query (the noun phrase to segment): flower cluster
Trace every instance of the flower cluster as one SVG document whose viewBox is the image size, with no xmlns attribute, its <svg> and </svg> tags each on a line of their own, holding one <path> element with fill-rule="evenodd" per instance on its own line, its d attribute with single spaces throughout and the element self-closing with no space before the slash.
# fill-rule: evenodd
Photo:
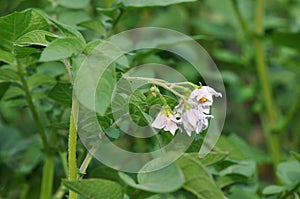
<svg viewBox="0 0 300 199">
<path fill-rule="evenodd" d="M 196 134 L 198 134 L 208 128 L 208 119 L 214 117 L 208 113 L 210 113 L 210 108 L 213 103 L 213 97 L 222 97 L 221 93 L 217 92 L 212 88 L 208 86 L 200 86 L 200 87 L 192 91 L 190 95 L 187 100 L 181 99 L 179 104 L 175 107 L 172 112 L 169 107 L 163 108 L 156 118 L 152 123 L 152 127 L 159 129 L 163 129 L 166 131 L 170 131 L 172 135 L 175 135 L 176 130 L 182 125 L 189 137 L 194 130 Z"/>
</svg>

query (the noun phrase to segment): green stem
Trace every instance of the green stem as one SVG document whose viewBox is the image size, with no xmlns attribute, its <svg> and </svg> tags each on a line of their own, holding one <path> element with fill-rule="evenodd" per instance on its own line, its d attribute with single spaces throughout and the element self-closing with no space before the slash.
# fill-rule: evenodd
<svg viewBox="0 0 300 199">
<path fill-rule="evenodd" d="M 23 184 L 22 189 L 22 191 L 20 195 L 20 199 L 24 199 L 28 198 L 29 185 L 27 184 Z"/>
<path fill-rule="evenodd" d="M 66 177 L 68 177 L 68 167 L 67 156 L 66 152 L 59 151 L 59 153 L 58 151 L 63 167 Z M 67 190 L 67 188 L 61 183 L 59 187 L 53 197 L 53 199 L 59 199 L 63 198 Z"/>
<path fill-rule="evenodd" d="M 17 67 L 18 73 L 23 87 L 28 105 L 30 110 L 38 132 L 42 140 L 43 144 L 46 154 L 50 153 L 50 149 L 49 145 L 47 141 L 46 133 L 45 132 L 39 116 L 37 112 L 33 103 L 33 99 L 32 99 L 28 85 L 25 79 L 23 71 L 21 66 L 19 65 L 15 66 Z"/>
<path fill-rule="evenodd" d="M 161 87 L 166 89 L 167 90 L 171 92 L 177 96 L 185 100 L 186 100 L 187 97 L 182 95 L 170 87 L 169 85 L 172 85 L 172 83 L 164 82 L 166 81 L 154 78 L 138 77 L 123 77 L 129 80 L 133 80 L 144 81 Z"/>
<path fill-rule="evenodd" d="M 238 4 L 236 0 L 231 0 L 231 3 L 235 14 L 237 18 L 238 22 L 240 25 L 245 35 L 248 36 L 250 35 L 249 32 L 247 25 L 245 21 L 242 16 L 241 12 L 239 11 Z"/>
<path fill-rule="evenodd" d="M 67 192 L 67 188 L 62 184 L 61 184 L 56 192 L 53 197 L 53 199 L 62 199 L 64 197 L 66 192 Z"/>
<path fill-rule="evenodd" d="M 108 38 L 109 37 L 112 35 L 115 28 L 121 18 L 124 13 L 125 10 L 124 9 L 120 9 L 120 12 L 114 21 L 109 32 L 106 37 Z"/>
<path fill-rule="evenodd" d="M 77 178 L 77 164 L 76 155 L 77 135 L 77 128 L 78 110 L 79 106 L 78 101 L 74 96 L 72 102 L 72 107 L 70 119 L 69 137 L 68 144 L 68 158 L 69 170 L 68 179 L 71 180 L 76 180 Z M 69 195 L 69 199 L 77 199 L 77 194 L 74 192 L 70 190 Z"/>
<path fill-rule="evenodd" d="M 263 38 L 264 31 L 263 26 L 263 20 L 264 14 L 265 0 L 257 0 L 256 3 L 255 29 L 256 38 L 255 36 L 254 40 L 255 56 L 258 75 L 262 90 L 263 93 L 264 103 L 265 104 L 268 118 L 268 123 L 272 126 L 276 125 L 277 120 L 277 116 L 276 109 L 274 105 L 273 96 L 270 84 L 269 83 L 269 77 L 267 68 L 266 63 L 266 58 L 264 49 Z M 277 166 L 281 159 L 280 148 L 280 142 L 278 134 L 273 134 L 268 128 L 265 133 L 266 141 L 270 152 L 272 156 L 274 168 Z"/>
<path fill-rule="evenodd" d="M 197 85 L 191 82 L 176 82 L 171 84 L 178 85 L 188 85 L 192 87 L 194 89 L 199 88 L 199 85 Z"/>
<path fill-rule="evenodd" d="M 52 153 L 48 142 L 47 139 L 46 134 L 45 132 L 39 116 L 33 102 L 27 82 L 26 82 L 24 73 L 21 66 L 20 65 L 16 65 L 21 82 L 24 90 L 27 102 L 30 110 L 38 132 L 42 140 L 42 141 L 46 155 L 46 159 L 44 165 L 43 172 L 41 189 L 40 198 L 43 199 L 49 199 L 51 198 L 53 182 L 54 165 Z"/>
<path fill-rule="evenodd" d="M 40 198 L 43 199 L 51 199 L 52 193 L 53 184 L 54 168 L 54 163 L 53 156 L 51 155 L 47 155 L 46 158 L 45 163 L 43 169 L 43 177 L 42 181 L 41 194 Z"/>
<path fill-rule="evenodd" d="M 65 152 L 59 151 L 58 154 L 59 152 L 59 157 L 60 157 L 64 172 L 67 178 L 68 176 L 68 166 L 67 157 L 67 153 Z"/>
<path fill-rule="evenodd" d="M 79 169 L 79 173 L 82 175 L 84 175 L 85 174 L 89 164 L 90 164 L 91 160 L 92 160 L 94 151 L 96 151 L 96 149 L 94 146 L 90 151 L 90 152 L 88 151 L 84 160 L 81 165 Z M 79 176 L 76 178 L 80 179 L 84 176 Z"/>
</svg>

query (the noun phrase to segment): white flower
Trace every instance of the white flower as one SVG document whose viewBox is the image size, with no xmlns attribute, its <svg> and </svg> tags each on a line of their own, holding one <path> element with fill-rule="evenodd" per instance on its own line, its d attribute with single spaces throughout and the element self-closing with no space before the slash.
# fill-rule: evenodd
<svg viewBox="0 0 300 199">
<path fill-rule="evenodd" d="M 191 132 L 194 131 L 198 134 L 203 131 L 208 127 L 208 118 L 212 118 L 214 116 L 205 114 L 200 110 L 195 108 L 193 109 L 189 109 L 185 111 L 182 115 L 182 118 L 183 126 L 189 136 L 191 136 Z"/>
<path fill-rule="evenodd" d="M 222 97 L 222 94 L 219 92 L 217 92 L 212 88 L 208 86 L 201 86 L 203 87 L 194 90 L 191 94 L 188 101 L 193 107 L 197 106 L 202 109 L 204 113 L 209 113 L 210 109 L 211 104 L 212 106 L 213 100 L 213 96 L 218 97 Z"/>
<path fill-rule="evenodd" d="M 181 99 L 179 100 L 179 104 L 174 107 L 174 111 L 175 113 L 180 115 L 181 114 L 183 113 L 184 109 L 184 101 L 185 100 Z"/>
<path fill-rule="evenodd" d="M 162 111 L 161 111 L 151 125 L 153 127 L 159 129 L 164 129 L 166 131 L 170 131 L 172 135 L 175 135 L 176 130 L 179 128 L 179 124 L 181 123 L 181 120 L 176 118 L 173 114 L 169 113 L 166 114 Z"/>
<path fill-rule="evenodd" d="M 222 97 L 221 93 L 217 92 L 212 88 L 208 86 L 202 86 L 192 91 L 188 99 L 181 99 L 178 104 L 174 109 L 174 114 L 169 110 L 162 110 L 153 122 L 152 127 L 160 129 L 164 129 L 166 131 L 170 131 L 173 136 L 179 127 L 182 123 L 182 125 L 189 137 L 194 130 L 196 134 L 198 134 L 207 129 L 209 122 L 208 123 L 209 118 L 213 118 L 213 115 L 209 115 L 210 109 L 213 103 L 213 97 Z"/>
</svg>

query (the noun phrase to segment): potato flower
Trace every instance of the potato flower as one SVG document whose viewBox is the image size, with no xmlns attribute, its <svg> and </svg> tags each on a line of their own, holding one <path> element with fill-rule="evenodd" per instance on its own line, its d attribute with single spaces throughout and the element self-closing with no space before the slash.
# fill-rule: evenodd
<svg viewBox="0 0 300 199">
<path fill-rule="evenodd" d="M 173 113 L 170 109 L 167 103 L 165 101 L 165 107 L 168 107 L 168 109 L 163 109 L 158 115 L 152 124 L 152 127 L 160 129 L 164 129 L 166 131 L 170 131 L 172 135 L 175 135 L 176 130 L 180 128 L 181 124 L 189 137 L 193 131 L 198 134 L 207 129 L 209 122 L 208 120 L 214 116 L 209 114 L 210 108 L 213 103 L 213 97 L 222 97 L 221 93 L 216 91 L 212 88 L 208 86 L 200 86 L 200 87 L 192 91 L 188 98 L 183 98 L 179 100 L 179 104 L 174 108 Z"/>
<path fill-rule="evenodd" d="M 205 114 L 200 110 L 195 108 L 193 109 L 189 109 L 184 111 L 182 115 L 182 120 L 183 126 L 189 136 L 191 136 L 192 131 L 195 131 L 196 134 L 198 134 L 208 128 L 208 118 L 214 118 L 212 117 L 214 116 Z"/>
<path fill-rule="evenodd" d="M 213 103 L 213 96 L 218 97 L 222 97 L 222 94 L 218 92 L 217 92 L 212 88 L 208 86 L 201 86 L 201 87 L 194 90 L 192 92 L 189 98 L 188 102 L 194 106 L 197 106 L 203 110 L 203 112 L 208 114 Z"/>
<path fill-rule="evenodd" d="M 169 132 L 173 135 L 175 135 L 176 130 L 178 129 L 181 122 L 181 120 L 176 118 L 170 111 L 166 111 L 162 110 L 158 115 L 154 121 L 153 122 L 151 126 L 158 129 L 162 129 L 166 131 L 171 131 Z"/>
</svg>

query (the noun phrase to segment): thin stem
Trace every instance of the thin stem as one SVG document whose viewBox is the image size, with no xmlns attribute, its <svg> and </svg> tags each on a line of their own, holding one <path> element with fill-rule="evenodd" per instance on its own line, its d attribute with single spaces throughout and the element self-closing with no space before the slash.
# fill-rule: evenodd
<svg viewBox="0 0 300 199">
<path fill-rule="evenodd" d="M 53 199 L 62 199 L 64 196 L 67 190 L 67 188 L 62 184 L 61 184 L 56 192 L 53 197 Z"/>
<path fill-rule="evenodd" d="M 165 81 L 154 78 L 137 77 L 130 77 L 126 76 L 128 77 L 123 77 L 129 80 L 133 80 L 144 81 L 161 87 L 166 89 L 167 90 L 171 92 L 177 96 L 183 99 L 186 99 L 187 97 L 182 95 L 173 89 L 168 86 L 169 85 L 172 83 L 165 82 Z"/>
<path fill-rule="evenodd" d="M 68 166 L 67 157 L 67 153 L 65 152 L 59 151 L 58 154 L 59 152 L 59 157 L 60 157 L 64 172 L 67 178 L 68 176 Z"/>
<path fill-rule="evenodd" d="M 68 144 L 68 156 L 69 172 L 68 179 L 71 180 L 76 180 L 77 176 L 77 166 L 76 155 L 77 135 L 77 125 L 78 113 L 79 105 L 78 101 L 74 96 L 72 102 L 72 107 L 70 119 L 69 137 Z M 74 192 L 70 190 L 69 195 L 69 199 L 77 199 L 77 194 Z"/>
<path fill-rule="evenodd" d="M 277 119 L 277 115 L 273 100 L 273 96 L 271 88 L 269 81 L 269 77 L 265 59 L 266 59 L 264 48 L 263 40 L 263 35 L 264 31 L 263 26 L 263 20 L 264 14 L 265 0 L 257 0 L 256 3 L 255 29 L 256 36 L 258 36 L 254 38 L 254 42 L 256 65 L 260 83 L 262 88 L 264 103 L 266 107 L 268 119 L 268 123 L 270 123 L 273 127 L 276 123 Z M 268 129 L 265 133 L 267 144 L 272 156 L 274 168 L 277 166 L 281 159 L 279 139 L 278 135 L 270 133 L 272 132 Z"/>
<path fill-rule="evenodd" d="M 25 77 L 21 66 L 20 65 L 16 65 L 21 82 L 24 90 L 27 102 L 37 129 L 42 141 L 46 155 L 46 159 L 44 165 L 43 172 L 41 189 L 40 198 L 43 199 L 49 199 L 51 198 L 53 182 L 54 165 L 52 152 L 51 152 L 49 144 L 47 140 L 46 134 L 45 132 L 39 116 L 33 102 L 28 85 L 25 79 Z"/>
<path fill-rule="evenodd" d="M 63 152 L 60 151 L 58 152 L 62 163 L 65 174 L 68 179 L 68 169 L 67 154 Z M 59 187 L 53 197 L 53 199 L 59 199 L 63 198 L 63 197 L 65 194 L 67 190 L 67 188 L 61 183 Z"/>
<path fill-rule="evenodd" d="M 90 150 L 91 151 L 87 153 L 85 158 L 80 167 L 79 172 L 81 174 L 85 174 L 89 164 L 90 164 L 91 160 L 92 160 L 93 154 L 95 150 L 95 147 L 94 147 Z M 78 179 L 81 179 L 82 177 L 83 176 L 78 176 Z"/>
<path fill-rule="evenodd" d="M 186 88 L 186 87 L 175 84 L 174 84 L 170 85 L 170 87 L 171 89 L 176 88 L 180 89 L 184 92 L 186 93 L 190 93 L 190 89 Z"/>
<path fill-rule="evenodd" d="M 107 33 L 107 37 L 110 37 L 113 33 L 113 31 L 121 18 L 124 13 L 125 10 L 121 8 L 120 11 L 120 12 L 114 21 L 110 30 L 108 34 Z"/>
<path fill-rule="evenodd" d="M 66 60 L 63 60 L 63 62 L 65 66 L 69 76 L 71 84 L 72 82 L 73 84 L 73 75 L 72 68 L 70 64 L 70 61 L 68 59 L 64 59 Z"/>
<path fill-rule="evenodd" d="M 159 92 L 157 92 L 163 104 L 164 109 L 168 112 L 171 112 L 171 109 L 168 104 L 166 100 L 159 91 L 158 89 L 156 90 Z"/>
<path fill-rule="evenodd" d="M 240 25 L 240 26 L 242 29 L 245 35 L 248 36 L 250 35 L 249 32 L 247 25 L 238 7 L 238 4 L 236 0 L 231 0 L 231 3 L 235 14 L 237 18 L 238 22 Z"/>
<path fill-rule="evenodd" d="M 46 133 L 45 132 L 39 116 L 35 107 L 33 103 L 33 99 L 32 99 L 28 85 L 25 79 L 23 71 L 21 66 L 17 65 L 16 68 L 17 66 L 18 73 L 23 87 L 28 105 L 30 110 L 33 117 L 33 119 L 37 128 L 37 130 L 42 140 L 43 144 L 46 154 L 50 153 L 50 149 L 49 145 L 47 141 Z"/>
<path fill-rule="evenodd" d="M 195 83 L 189 82 L 176 82 L 171 84 L 178 85 L 189 85 L 193 87 L 193 89 L 195 89 L 199 87 L 200 86 L 193 84 Z"/>
<path fill-rule="evenodd" d="M 51 199 L 53 186 L 53 182 L 54 168 L 54 163 L 53 156 L 51 155 L 47 155 L 46 158 L 45 163 L 43 169 L 43 177 L 42 181 L 41 194 L 40 198 L 43 199 Z"/>
</svg>

